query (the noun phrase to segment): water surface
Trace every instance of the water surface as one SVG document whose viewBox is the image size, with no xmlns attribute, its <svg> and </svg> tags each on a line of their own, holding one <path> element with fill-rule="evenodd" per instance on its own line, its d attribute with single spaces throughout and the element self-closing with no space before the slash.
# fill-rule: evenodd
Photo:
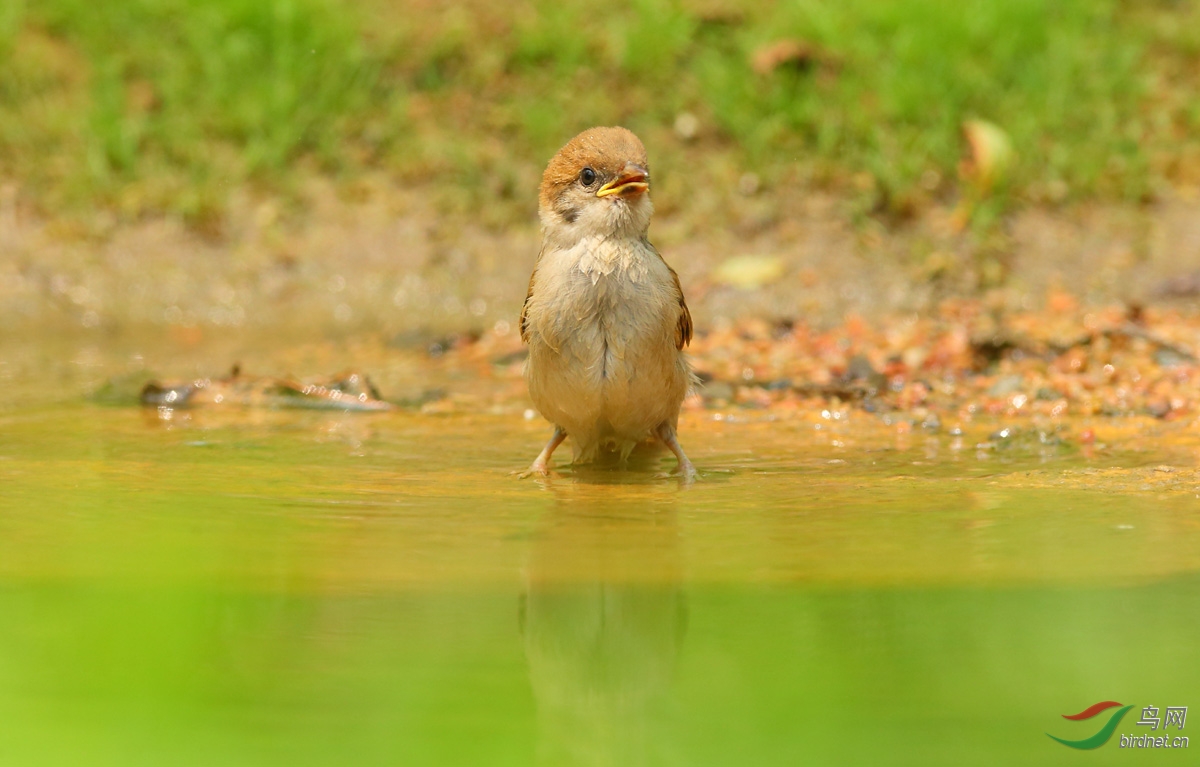
<svg viewBox="0 0 1200 767">
<path fill-rule="evenodd" d="M 703 478 L 691 488 L 656 475 L 672 462 L 629 474 L 565 469 L 551 481 L 515 480 L 548 434 L 517 405 L 435 414 L 411 408 L 375 415 L 280 411 L 174 412 L 96 404 L 79 395 L 88 379 L 58 397 L 9 397 L 0 417 L 0 765 L 529 765 L 1052 764 L 1178 758 L 1169 752 L 1129 756 L 1116 742 L 1120 734 L 1144 734 L 1129 715 L 1109 745 L 1081 756 L 1045 737 L 1087 738 L 1099 723 L 1062 720 L 1100 700 L 1161 707 L 1193 704 L 1200 682 L 1194 640 L 1200 633 L 1200 528 L 1190 448 L 1130 443 L 1087 454 L 1077 448 L 983 451 L 943 433 L 896 436 L 869 415 L 823 429 L 754 412 L 688 415 L 681 431 Z"/>
</svg>

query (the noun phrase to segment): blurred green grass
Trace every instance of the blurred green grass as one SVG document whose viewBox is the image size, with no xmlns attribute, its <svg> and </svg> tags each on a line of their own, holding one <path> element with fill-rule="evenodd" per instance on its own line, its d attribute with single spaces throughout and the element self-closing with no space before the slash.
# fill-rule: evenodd
<svg viewBox="0 0 1200 767">
<path fill-rule="evenodd" d="M 592 3 L 532 1 L 509 6 L 388 0 L 134 0 L 103 4 L 82 0 L 10 0 L 0 8 L 0 177 L 14 180 L 49 214 L 101 208 L 127 218 L 162 213 L 182 215 L 196 226 L 218 228 L 234 189 L 289 195 L 312 173 L 347 180 L 380 170 L 402 183 L 429 185 L 447 210 L 475 211 L 487 202 L 491 221 L 526 213 L 543 161 L 569 136 L 591 124 L 623 123 L 644 135 L 661 167 L 699 170 L 711 190 L 731 185 L 747 170 L 781 191 L 818 186 L 858 199 L 868 209 L 901 213 L 955 192 L 964 118 L 986 118 L 1008 131 L 1019 155 L 1011 186 L 1018 200 L 1055 203 L 1083 197 L 1143 202 L 1165 185 L 1200 179 L 1200 11 L 1191 0 L 873 0 L 750 2 L 639 0 L 599 11 Z M 778 40 L 796 40 L 810 54 L 764 74 L 752 65 L 755 53 Z M 679 173 L 664 179 L 674 200 L 696 187 L 696 175 Z M 672 128 L 682 113 L 696 116 L 699 132 L 689 140 Z"/>
<path fill-rule="evenodd" d="M 383 93 L 378 57 L 368 50 L 352 20 L 326 0 L 221 0 L 131 0 L 115 3 L 64 0 L 18 3 L 7 10 L 0 34 L 6 73 L 0 93 L 6 119 L 0 120 L 0 146 L 5 172 L 39 189 L 51 205 L 101 203 L 133 215 L 165 209 L 178 211 L 199 224 L 221 213 L 222 197 L 232 185 L 248 182 L 286 183 L 291 164 L 301 161 L 315 170 L 335 172 L 362 164 L 360 155 L 371 143 L 373 126 L 402 106 L 402 92 Z"/>
</svg>

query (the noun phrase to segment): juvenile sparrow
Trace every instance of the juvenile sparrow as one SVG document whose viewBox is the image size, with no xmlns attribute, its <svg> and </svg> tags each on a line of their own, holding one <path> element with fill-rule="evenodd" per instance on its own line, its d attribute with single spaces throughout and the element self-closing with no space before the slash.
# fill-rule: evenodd
<svg viewBox="0 0 1200 767">
<path fill-rule="evenodd" d="M 551 160 L 544 173 L 539 196 L 543 241 L 520 318 L 521 337 L 530 347 L 525 373 L 531 397 L 539 412 L 556 426 L 552 437 L 530 467 L 529 473 L 547 475 L 553 451 L 570 435 L 576 464 L 595 460 L 601 450 L 612 450 L 624 462 L 635 445 L 650 437 L 660 440 L 677 456 L 679 473 L 690 480 L 697 473 L 676 439 L 676 428 L 682 402 L 694 380 L 683 350 L 692 336 L 692 322 L 677 276 L 650 243 L 647 234 L 653 207 L 648 193 L 650 177 L 645 149 L 634 133 L 618 126 L 587 129 L 567 143 Z"/>
</svg>

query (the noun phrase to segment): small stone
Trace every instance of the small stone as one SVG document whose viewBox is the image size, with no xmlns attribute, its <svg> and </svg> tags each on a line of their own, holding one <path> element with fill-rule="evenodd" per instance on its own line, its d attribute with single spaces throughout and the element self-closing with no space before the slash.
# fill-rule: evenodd
<svg viewBox="0 0 1200 767">
<path fill-rule="evenodd" d="M 732 385 L 727 382 L 721 381 L 713 381 L 704 385 L 701 390 L 702 395 L 708 400 L 723 401 L 732 401 L 734 394 L 734 389 Z"/>
<path fill-rule="evenodd" d="M 1153 354 L 1153 359 L 1156 364 L 1162 367 L 1176 367 L 1193 362 L 1188 357 L 1173 349 L 1167 348 L 1157 348 Z"/>
<path fill-rule="evenodd" d="M 847 366 L 846 377 L 849 380 L 870 380 L 878 375 L 874 369 L 869 359 L 864 354 L 857 354 L 850 359 Z"/>
<path fill-rule="evenodd" d="M 1013 374 L 1004 376 L 998 379 L 987 391 L 988 396 L 995 397 L 1003 397 L 1016 392 L 1022 388 L 1023 380 L 1021 376 Z"/>
</svg>

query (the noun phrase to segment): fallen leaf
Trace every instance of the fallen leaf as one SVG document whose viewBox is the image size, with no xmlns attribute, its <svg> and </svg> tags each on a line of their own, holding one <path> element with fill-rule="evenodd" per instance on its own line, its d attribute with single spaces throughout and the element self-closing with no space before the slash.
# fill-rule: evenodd
<svg viewBox="0 0 1200 767">
<path fill-rule="evenodd" d="M 714 282 L 747 290 L 752 290 L 777 281 L 785 273 L 785 265 L 782 258 L 770 256 L 737 256 L 724 261 L 715 268 L 711 276 Z"/>
<path fill-rule="evenodd" d="M 818 53 L 815 47 L 808 43 L 792 39 L 782 39 L 761 46 L 754 51 L 751 57 L 751 65 L 755 72 L 763 76 L 769 75 L 781 67 L 788 66 L 804 71 L 818 62 Z"/>
<path fill-rule="evenodd" d="M 964 122 L 962 128 L 968 147 L 968 155 L 961 169 L 962 175 L 984 191 L 990 190 L 995 184 L 1004 180 L 1015 159 L 1015 155 L 1010 138 L 1004 130 L 995 124 L 985 120 L 973 119 Z"/>
</svg>

